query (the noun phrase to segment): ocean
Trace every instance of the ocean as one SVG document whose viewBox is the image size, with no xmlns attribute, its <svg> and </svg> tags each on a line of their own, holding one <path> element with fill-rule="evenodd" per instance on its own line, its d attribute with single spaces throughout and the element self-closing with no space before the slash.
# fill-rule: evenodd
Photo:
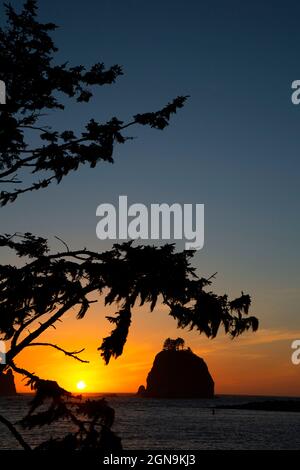
<svg viewBox="0 0 300 470">
<path fill-rule="evenodd" d="M 253 401 L 268 400 L 272 397 L 220 396 L 212 400 L 177 400 L 140 398 L 133 395 L 118 395 L 120 396 L 106 398 L 116 412 L 116 419 L 113 429 L 121 437 L 124 449 L 167 450 L 269 450 L 300 449 L 300 413 L 292 412 L 281 412 L 226 409 L 216 409 L 214 415 L 212 408 L 225 405 L 240 404 Z M 15 397 L 0 398 L 0 414 L 15 423 L 26 413 L 28 403 L 32 397 L 28 395 L 19 395 Z M 70 424 L 66 422 L 61 422 L 54 427 L 48 426 L 29 431 L 18 428 L 27 442 L 32 446 L 37 445 L 44 440 L 64 433 L 70 430 Z M 20 449 L 19 445 L 11 435 L 4 425 L 0 423 L 0 449 Z"/>
</svg>

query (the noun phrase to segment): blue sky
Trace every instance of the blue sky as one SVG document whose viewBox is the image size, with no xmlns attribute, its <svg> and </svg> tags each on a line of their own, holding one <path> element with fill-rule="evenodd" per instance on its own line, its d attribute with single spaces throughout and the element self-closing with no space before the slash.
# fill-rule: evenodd
<svg viewBox="0 0 300 470">
<path fill-rule="evenodd" d="M 250 293 L 254 300 L 253 311 L 260 319 L 264 327 L 299 329 L 299 190 L 300 108 L 291 104 L 291 81 L 300 78 L 300 28 L 298 23 L 300 4 L 295 1 L 184 1 L 172 0 L 144 2 L 129 0 L 72 2 L 68 0 L 40 1 L 40 19 L 54 22 L 62 27 L 54 34 L 59 49 L 58 60 L 89 65 L 99 60 L 109 65 L 117 63 L 123 65 L 125 74 L 115 85 L 97 90 L 91 103 L 82 105 L 70 104 L 64 113 L 59 112 L 49 116 L 46 120 L 61 128 L 80 130 L 91 117 L 103 122 L 115 115 L 125 120 L 136 113 L 157 110 L 177 95 L 190 95 L 189 101 L 164 132 L 138 127 L 130 131 L 136 139 L 115 150 L 115 165 L 102 164 L 93 170 L 86 168 L 67 178 L 61 185 L 23 196 L 15 203 L 1 210 L 1 226 L 5 232 L 30 231 L 53 239 L 56 234 L 75 248 L 86 246 L 100 251 L 110 245 L 96 239 L 96 207 L 103 202 L 117 202 L 118 195 L 126 194 L 131 203 L 180 202 L 205 204 L 205 246 L 194 258 L 200 274 L 209 275 L 218 270 L 216 290 L 234 295 L 243 290 Z M 11 1 L 18 8 L 23 2 Z"/>
</svg>

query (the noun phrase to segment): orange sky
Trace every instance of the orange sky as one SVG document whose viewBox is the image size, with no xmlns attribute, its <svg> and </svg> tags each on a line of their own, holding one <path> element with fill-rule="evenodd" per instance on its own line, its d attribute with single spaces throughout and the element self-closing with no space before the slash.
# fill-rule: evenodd
<svg viewBox="0 0 300 470">
<path fill-rule="evenodd" d="M 81 380 L 86 382 L 86 392 L 136 392 L 139 385 L 144 384 L 156 353 L 160 350 L 165 337 L 183 337 L 192 350 L 204 358 L 215 381 L 215 390 L 217 394 L 255 394 L 300 396 L 300 366 L 293 365 L 291 361 L 291 342 L 295 339 L 300 339 L 300 332 L 277 329 L 267 329 L 263 324 L 257 333 L 248 333 L 233 341 L 222 334 L 212 341 L 194 332 L 177 329 L 175 321 L 167 315 L 166 307 L 158 306 L 154 312 L 150 313 L 147 306 L 135 310 L 131 330 L 122 356 L 116 360 L 112 359 L 109 365 L 105 366 L 97 350 L 102 338 L 112 329 L 103 316 L 114 312 L 111 308 L 105 308 L 99 304 L 94 304 L 86 318 L 82 320 L 75 320 L 76 310 L 70 312 L 63 322 L 56 325 L 56 330 L 51 329 L 38 341 L 50 341 L 70 350 L 86 348 L 81 357 L 89 360 L 90 364 L 84 364 L 67 357 L 60 352 L 48 347 L 29 347 L 16 358 L 16 364 L 22 366 L 44 378 L 57 380 L 61 386 L 71 391 L 76 391 L 76 383 Z M 29 391 L 20 377 L 16 377 L 17 389 L 21 392 Z"/>
<path fill-rule="evenodd" d="M 41 125 L 53 125 L 61 133 L 66 128 L 80 131 L 93 116 L 97 122 L 105 122 L 115 115 L 122 119 L 139 112 L 156 111 L 179 93 L 192 95 L 186 105 L 163 133 L 144 128 L 132 132 L 134 140 L 116 151 L 114 164 L 76 172 L 60 185 L 52 185 L 45 191 L 31 192 L 1 210 L 1 225 L 7 233 L 30 232 L 48 238 L 53 252 L 63 249 L 60 239 L 65 240 L 72 249 L 87 247 L 98 252 L 111 248 L 112 240 L 101 241 L 96 238 L 96 207 L 101 203 L 116 203 L 119 194 L 128 195 L 128 203 L 205 203 L 205 247 L 194 255 L 193 264 L 205 278 L 218 271 L 218 276 L 211 289 L 221 295 L 226 292 L 232 300 L 243 289 L 253 297 L 251 313 L 260 319 L 260 329 L 256 334 L 249 333 L 233 341 L 222 336 L 210 341 L 194 332 L 176 329 L 176 322 L 160 307 L 150 314 L 147 307 L 135 311 L 132 326 L 123 356 L 105 366 L 97 349 L 111 328 L 104 316 L 114 311 L 95 304 L 85 319 L 76 321 L 76 309 L 61 323 L 41 337 L 38 341 L 51 341 L 67 349 L 86 348 L 82 356 L 90 360 L 88 365 L 80 363 L 51 348 L 30 347 L 14 361 L 43 378 L 54 379 L 73 392 L 78 381 L 85 380 L 88 392 L 103 391 L 135 392 L 140 384 L 145 384 L 147 374 L 165 338 L 182 336 L 190 347 L 206 361 L 216 384 L 216 393 L 284 395 L 300 395 L 300 367 L 291 363 L 291 342 L 300 338 L 299 294 L 299 138 L 300 106 L 295 107 L 290 100 L 290 83 L 299 73 L 297 46 L 300 31 L 294 10 L 274 6 L 270 22 L 269 2 L 236 2 L 241 6 L 232 13 L 225 2 L 220 2 L 212 11 L 211 2 L 189 2 L 192 6 L 185 8 L 178 2 L 141 2 L 131 11 L 124 2 L 90 2 L 91 8 L 82 8 L 79 2 L 73 2 L 72 13 L 59 2 L 60 8 L 53 10 L 53 2 L 45 0 L 40 3 L 42 17 L 62 26 L 56 38 L 62 60 L 76 64 L 103 60 L 124 65 L 125 75 L 115 87 L 96 92 L 95 99 L 83 106 L 78 103 L 42 118 Z M 3 248 L 0 262 L 19 265 L 23 262 Z M 16 377 L 18 391 L 27 390 L 20 378 Z M 27 136 L 29 147 L 36 144 L 36 138 Z M 177 239 L 176 250 L 181 250 L 183 243 Z"/>
</svg>

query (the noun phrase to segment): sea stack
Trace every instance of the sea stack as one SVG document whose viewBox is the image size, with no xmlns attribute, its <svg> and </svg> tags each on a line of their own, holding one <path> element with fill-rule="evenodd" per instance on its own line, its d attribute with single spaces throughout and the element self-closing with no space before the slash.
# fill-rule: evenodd
<svg viewBox="0 0 300 470">
<path fill-rule="evenodd" d="M 9 396 L 16 395 L 16 389 L 14 381 L 14 377 L 12 371 L 9 369 L 7 373 L 2 372 L 0 375 L 0 396 Z"/>
<path fill-rule="evenodd" d="M 184 349 L 184 341 L 180 338 L 173 340 L 169 338 L 165 341 L 163 350 L 156 355 L 152 368 L 148 374 L 146 387 L 140 386 L 138 391 L 138 395 L 143 397 L 187 399 L 190 398 L 214 398 L 214 382 L 210 374 L 207 366 L 204 360 L 192 352 L 190 348 Z"/>
</svg>

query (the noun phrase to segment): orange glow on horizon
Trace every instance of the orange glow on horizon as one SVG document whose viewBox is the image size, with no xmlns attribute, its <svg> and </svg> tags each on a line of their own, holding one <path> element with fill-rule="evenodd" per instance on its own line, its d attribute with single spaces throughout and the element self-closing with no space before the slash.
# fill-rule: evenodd
<svg viewBox="0 0 300 470">
<path fill-rule="evenodd" d="M 167 337 L 183 337 L 187 346 L 204 359 L 215 382 L 215 394 L 271 395 L 300 396 L 300 366 L 293 365 L 291 361 L 291 341 L 300 338 L 300 331 L 261 329 L 255 334 L 249 332 L 234 341 L 222 334 L 213 341 L 194 332 L 177 329 L 174 320 L 167 316 L 165 311 L 158 306 L 156 313 L 149 313 L 146 308 L 141 308 L 135 318 L 122 355 L 117 359 L 111 359 L 109 365 L 105 365 L 98 350 L 103 338 L 111 331 L 111 326 L 106 321 L 99 307 L 93 308 L 88 316 L 82 320 L 75 320 L 74 314 L 69 314 L 63 322 L 56 325 L 56 329 L 50 329 L 41 337 L 41 341 L 58 344 L 66 350 L 72 351 L 86 348 L 79 356 L 90 363 L 81 363 L 52 348 L 40 347 L 37 355 L 37 348 L 26 348 L 16 359 L 16 365 L 35 372 L 39 377 L 57 381 L 60 386 L 71 392 L 85 391 L 87 393 L 136 393 L 140 385 L 145 385 L 147 376 L 152 366 L 155 355 L 161 350 L 163 342 Z M 25 385 L 22 375 L 14 374 L 18 393 L 27 393 L 32 391 Z M 105 314 L 110 314 L 109 310 L 105 308 Z"/>
</svg>

